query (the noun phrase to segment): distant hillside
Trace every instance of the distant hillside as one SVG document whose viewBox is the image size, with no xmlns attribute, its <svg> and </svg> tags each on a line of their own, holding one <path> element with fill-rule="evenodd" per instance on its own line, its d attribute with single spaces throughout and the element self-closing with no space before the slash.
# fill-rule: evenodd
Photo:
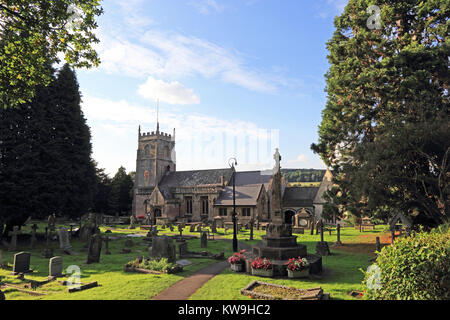
<svg viewBox="0 0 450 320">
<path fill-rule="evenodd" d="M 285 178 L 289 183 L 298 182 L 321 182 L 326 171 L 327 170 L 313 169 L 281 169 L 282 173 Z"/>
</svg>

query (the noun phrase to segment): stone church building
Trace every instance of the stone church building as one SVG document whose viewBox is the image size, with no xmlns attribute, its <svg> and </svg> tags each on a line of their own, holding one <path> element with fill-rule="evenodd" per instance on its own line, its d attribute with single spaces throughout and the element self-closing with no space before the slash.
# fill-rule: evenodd
<svg viewBox="0 0 450 320">
<path fill-rule="evenodd" d="M 191 222 L 210 221 L 219 216 L 225 221 L 231 221 L 233 209 L 233 177 L 235 178 L 236 210 L 239 223 L 244 224 L 252 219 L 267 223 L 273 219 L 272 205 L 273 193 L 273 184 L 272 170 L 239 172 L 231 168 L 205 170 L 177 171 L 175 160 L 175 128 L 172 135 L 160 131 L 158 122 L 156 132 L 142 133 L 139 126 L 136 171 L 133 202 L 133 212 L 135 216 L 148 214 L 156 218 L 157 223 L 174 222 Z M 327 170 L 320 188 L 301 188 L 287 187 L 283 179 L 281 189 L 282 209 L 286 214 L 286 218 L 293 222 L 298 214 L 303 214 L 305 218 L 315 219 L 320 218 L 323 202 L 321 196 L 331 185 L 331 173 Z M 280 158 L 277 150 L 275 156 Z"/>
</svg>

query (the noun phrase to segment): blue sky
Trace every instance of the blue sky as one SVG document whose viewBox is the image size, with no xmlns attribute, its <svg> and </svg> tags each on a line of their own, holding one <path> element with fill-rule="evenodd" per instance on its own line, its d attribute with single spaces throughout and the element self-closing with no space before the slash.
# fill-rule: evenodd
<svg viewBox="0 0 450 320">
<path fill-rule="evenodd" d="M 121 164 L 129 171 L 135 170 L 138 125 L 146 132 L 155 130 L 157 98 L 160 102 L 159 115 L 161 130 L 170 134 L 176 128 L 177 170 L 183 170 L 227 167 L 229 157 L 238 158 L 238 170 L 268 169 L 273 165 L 272 155 L 276 146 L 280 148 L 283 168 L 324 168 L 324 164 L 310 149 L 311 143 L 316 142 L 318 127 L 326 100 L 324 75 L 328 68 L 326 42 L 332 37 L 334 16 L 340 13 L 345 5 L 346 0 L 320 0 L 316 1 L 280 0 L 107 0 L 103 2 L 105 12 L 99 20 L 98 38 L 102 41 L 97 47 L 102 63 L 97 69 L 77 71 L 83 99 L 83 109 L 93 136 L 93 158 L 112 175 Z"/>
</svg>

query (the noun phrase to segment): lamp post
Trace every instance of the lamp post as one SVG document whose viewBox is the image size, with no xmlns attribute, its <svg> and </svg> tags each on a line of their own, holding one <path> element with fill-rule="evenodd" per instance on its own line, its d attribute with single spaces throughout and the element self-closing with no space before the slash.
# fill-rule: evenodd
<svg viewBox="0 0 450 320">
<path fill-rule="evenodd" d="M 235 191 L 235 167 L 237 164 L 237 160 L 234 158 L 230 158 L 228 162 L 230 166 L 233 170 L 232 176 L 233 180 L 233 211 L 232 215 L 233 229 L 233 251 L 236 252 L 238 251 L 237 230 L 237 221 L 236 212 Z"/>
</svg>

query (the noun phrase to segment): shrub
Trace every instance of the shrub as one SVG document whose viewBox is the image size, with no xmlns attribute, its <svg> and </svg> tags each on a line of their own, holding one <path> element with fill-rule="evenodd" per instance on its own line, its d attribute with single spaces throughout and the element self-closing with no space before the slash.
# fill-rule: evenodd
<svg viewBox="0 0 450 320">
<path fill-rule="evenodd" d="M 367 299 L 386 300 L 435 300 L 450 299 L 450 233 L 428 233 L 421 231 L 412 236 L 398 238 L 392 245 L 384 247 L 379 254 L 375 263 L 379 271 L 378 275 L 379 287 L 375 286 L 367 285 L 373 276 L 372 271 L 365 272 L 365 278 L 364 283 L 367 289 L 365 296 Z"/>
<path fill-rule="evenodd" d="M 164 258 L 160 259 L 154 259 L 146 260 L 142 262 L 135 260 L 128 262 L 128 265 L 132 267 L 156 271 L 167 273 L 175 273 L 180 267 L 179 265 L 172 263 L 168 262 L 168 258 Z"/>
<path fill-rule="evenodd" d="M 254 269 L 261 269 L 268 270 L 273 268 L 273 266 L 269 259 L 259 257 L 251 261 L 251 267 Z"/>
</svg>

